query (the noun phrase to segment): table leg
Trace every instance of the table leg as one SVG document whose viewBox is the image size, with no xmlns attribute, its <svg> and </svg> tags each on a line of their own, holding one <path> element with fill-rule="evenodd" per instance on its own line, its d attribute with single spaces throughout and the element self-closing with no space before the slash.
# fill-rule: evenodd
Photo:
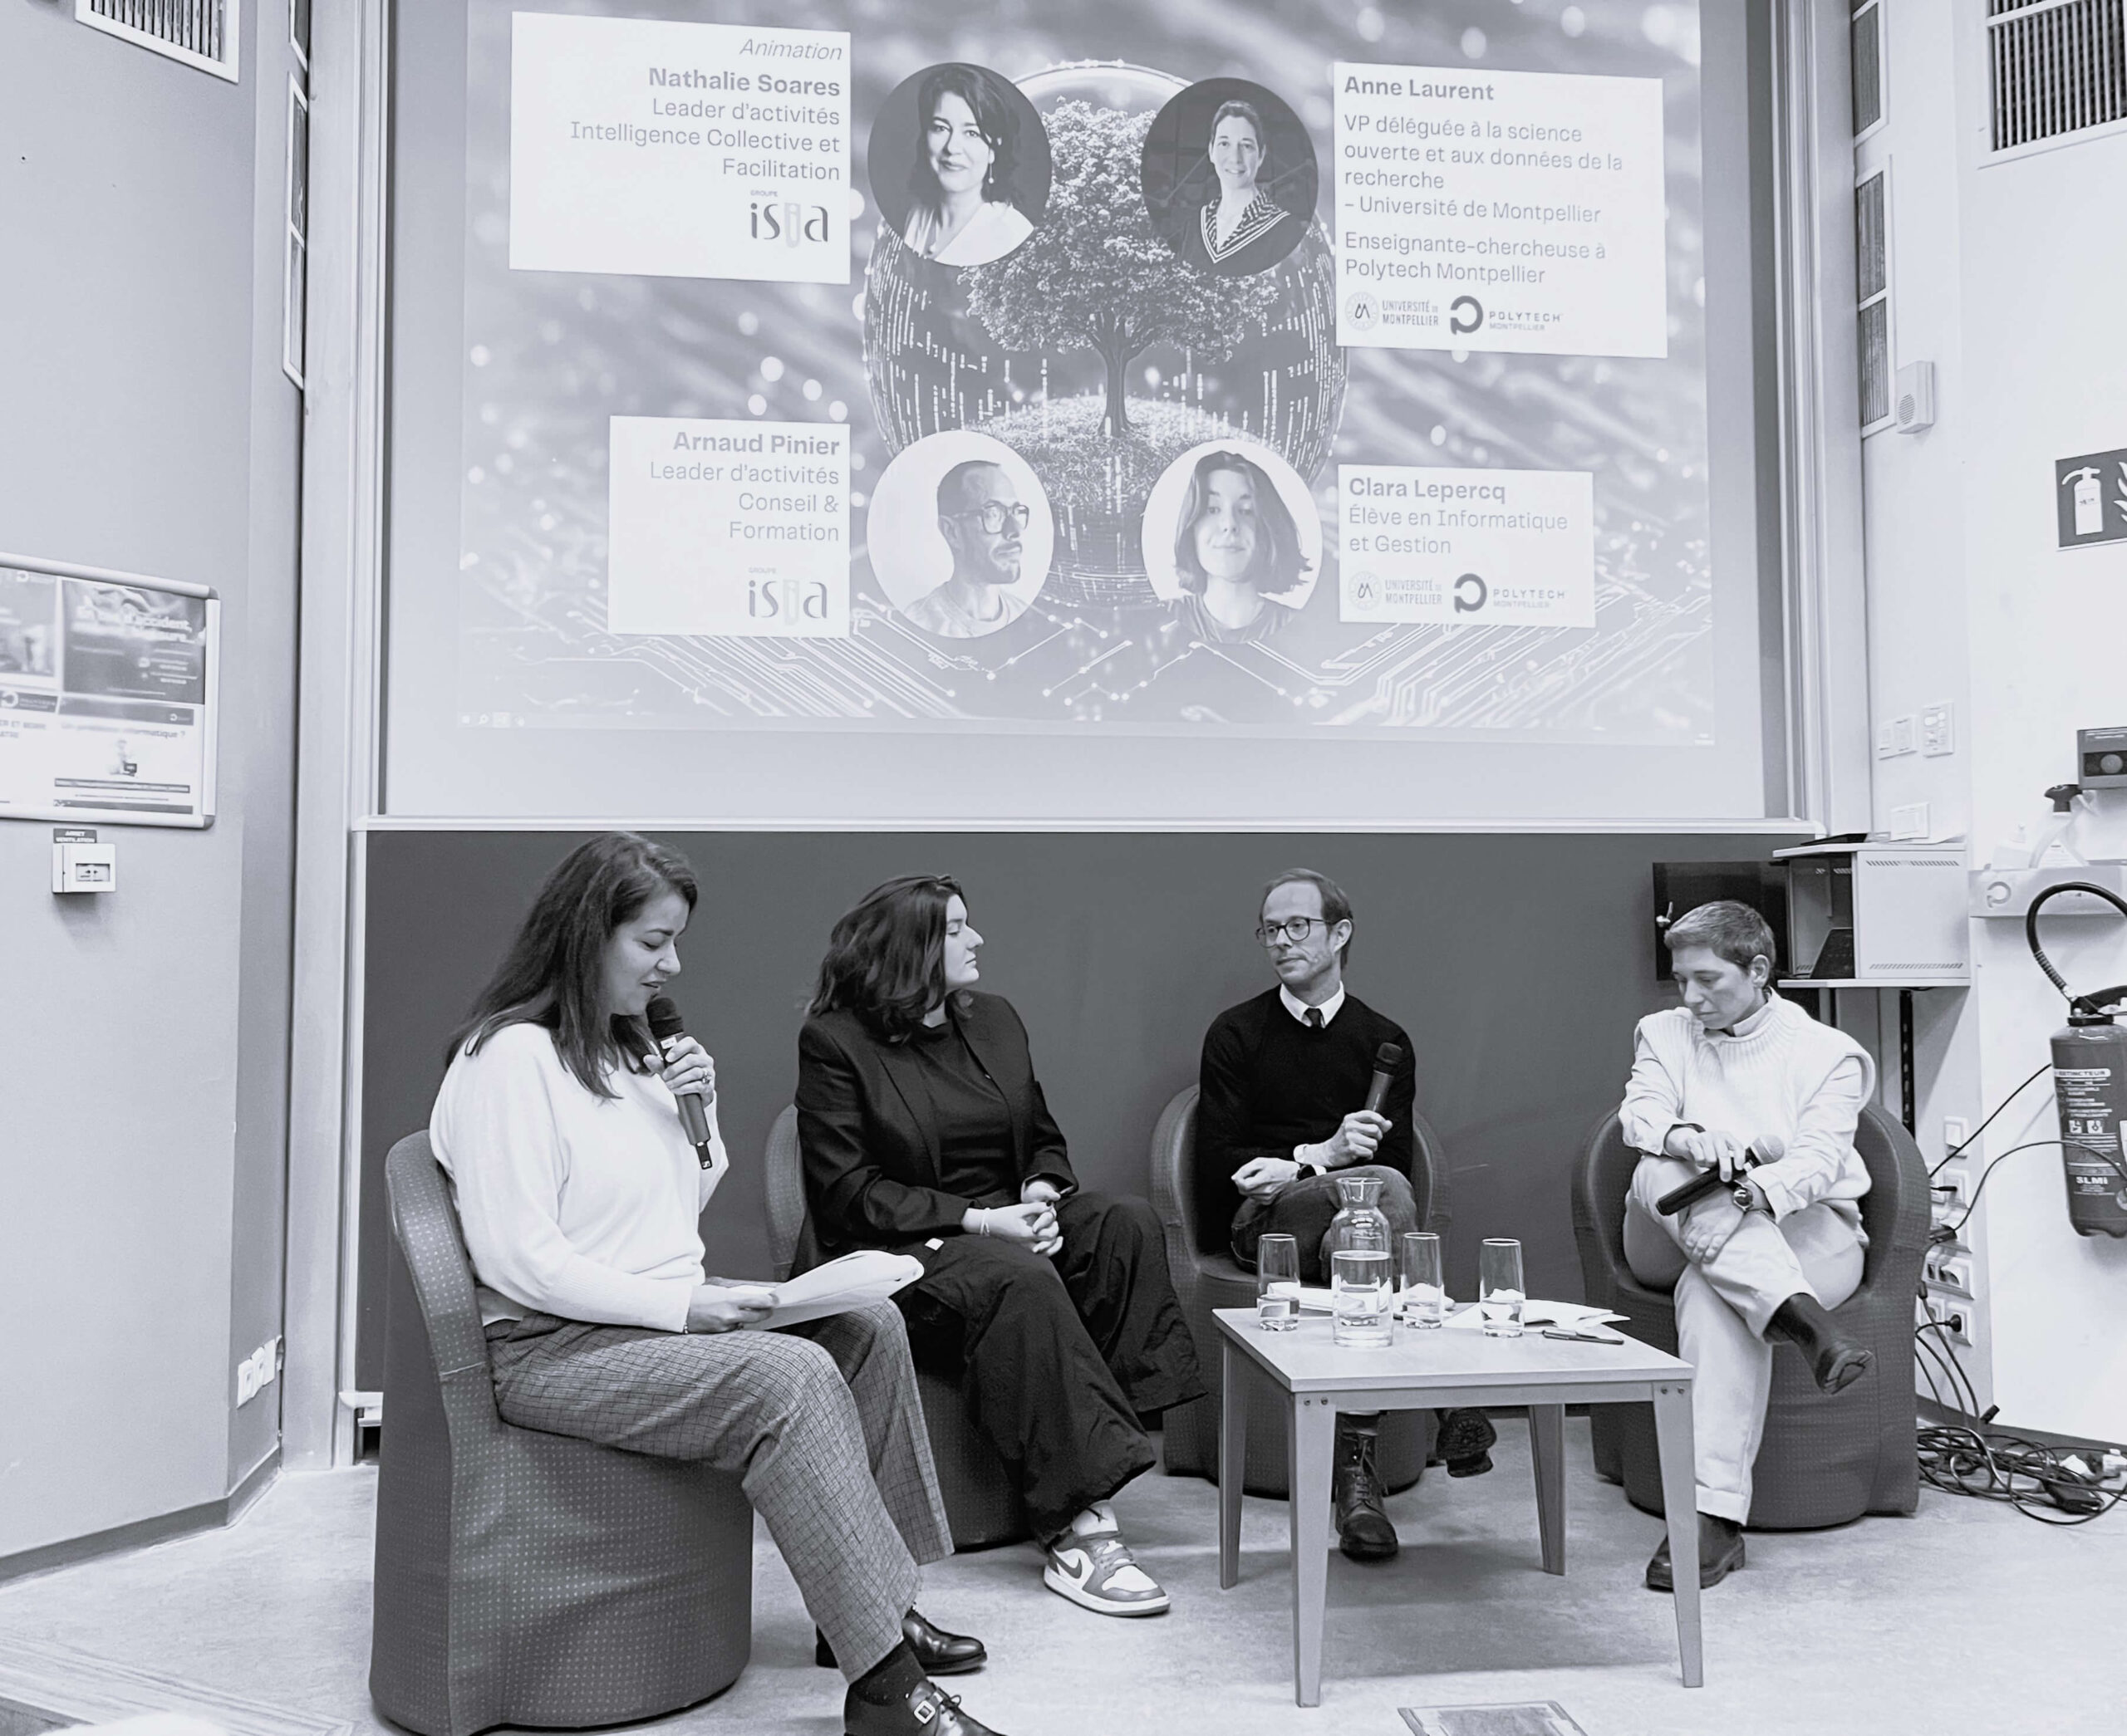
<svg viewBox="0 0 2127 1736">
<path fill-rule="evenodd" d="M 1246 1357 L 1232 1342 L 1222 1341 L 1222 1396 L 1219 1455 L 1219 1565 L 1221 1589 L 1231 1589 L 1238 1583 L 1240 1527 L 1245 1465 L 1247 1379 L 1250 1376 Z"/>
<path fill-rule="evenodd" d="M 1688 1689 L 1702 1686 L 1703 1677 L 1693 1433 L 1690 1385 L 1687 1380 L 1656 1384 L 1653 1401 L 1664 1507 L 1671 1554 L 1682 1682 Z"/>
<path fill-rule="evenodd" d="M 1331 1400 L 1318 1396 L 1294 1396 L 1289 1404 L 1288 1430 L 1289 1474 L 1289 1518 L 1293 1571 L 1295 1680 L 1295 1702 L 1303 1708 L 1320 1704 L 1321 1658 L 1325 1606 L 1335 1409 Z"/>
<path fill-rule="evenodd" d="M 1533 1404 L 1527 1407 L 1538 1510 L 1543 1570 L 1548 1573 L 1562 1576 L 1565 1571 L 1565 1527 L 1563 1430 L 1564 1405 Z"/>
</svg>

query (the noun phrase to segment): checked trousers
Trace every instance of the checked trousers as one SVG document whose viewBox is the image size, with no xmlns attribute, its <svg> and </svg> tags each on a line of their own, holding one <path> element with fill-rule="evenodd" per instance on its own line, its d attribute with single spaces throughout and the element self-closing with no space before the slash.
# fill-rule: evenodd
<svg viewBox="0 0 2127 1736">
<path fill-rule="evenodd" d="M 847 1676 L 856 1680 L 901 1641 L 901 1618 L 916 1601 L 919 1566 L 952 1552 L 901 1316 L 891 1303 L 880 1303 L 783 1331 L 688 1334 L 582 1323 L 537 1313 L 487 1327 L 498 1408 L 508 1423 L 663 1458 L 702 1461 L 739 1477 Z"/>
</svg>

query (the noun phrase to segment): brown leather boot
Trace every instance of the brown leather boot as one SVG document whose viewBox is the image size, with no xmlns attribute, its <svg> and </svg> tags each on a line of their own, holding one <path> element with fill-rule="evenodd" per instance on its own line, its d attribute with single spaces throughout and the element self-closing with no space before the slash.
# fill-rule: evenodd
<svg viewBox="0 0 2127 1736">
<path fill-rule="evenodd" d="M 1818 1388 L 1825 1394 L 1835 1393 L 1860 1378 L 1873 1366 L 1873 1352 L 1842 1331 L 1835 1319 L 1814 1297 L 1799 1292 L 1783 1302 L 1768 1322 L 1766 1336 L 1781 1338 L 1795 1345 L 1810 1364 Z"/>
<path fill-rule="evenodd" d="M 1333 1490 L 1334 1515 L 1341 1552 L 1353 1561 L 1380 1561 L 1392 1558 L 1399 1552 L 1398 1538 L 1383 1505 L 1375 1462 L 1379 1415 L 1338 1417 Z"/>
</svg>

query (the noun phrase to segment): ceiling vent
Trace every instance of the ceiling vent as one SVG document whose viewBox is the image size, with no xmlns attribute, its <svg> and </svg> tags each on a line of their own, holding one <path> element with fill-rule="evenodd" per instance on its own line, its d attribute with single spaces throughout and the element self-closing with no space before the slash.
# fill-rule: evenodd
<svg viewBox="0 0 2127 1736">
<path fill-rule="evenodd" d="M 238 80 L 241 0 L 75 0 L 77 22 L 233 82 Z"/>
<path fill-rule="evenodd" d="M 1992 120 L 1992 149 L 1997 154 L 2061 142 L 2127 124 L 2127 0 L 1988 0 L 1987 22 Z"/>
</svg>

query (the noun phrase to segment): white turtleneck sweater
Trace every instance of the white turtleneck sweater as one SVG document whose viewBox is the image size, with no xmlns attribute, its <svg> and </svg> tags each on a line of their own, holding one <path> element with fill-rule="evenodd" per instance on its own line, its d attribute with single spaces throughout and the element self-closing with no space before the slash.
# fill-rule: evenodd
<svg viewBox="0 0 2127 1736">
<path fill-rule="evenodd" d="M 1776 997 L 1729 1032 L 1707 1032 L 1681 1006 L 1642 1019 L 1637 1028 L 1634 1062 L 1620 1113 L 1624 1137 L 1635 1149 L 1659 1155 L 1669 1131 L 1679 1124 L 1693 1124 L 1748 1141 L 1774 1133 L 1785 1141 L 1785 1155 L 1751 1172 L 1778 1219 L 1823 1199 L 1859 1230 L 1859 1199 L 1868 1191 L 1871 1179 L 1853 1145 L 1854 1129 L 1876 1082 L 1874 1061 L 1853 1038 Z"/>
<path fill-rule="evenodd" d="M 612 1099 L 589 1092 L 563 1065 L 545 1027 L 521 1022 L 495 1031 L 474 1056 L 459 1052 L 448 1068 L 429 1124 L 432 1148 L 451 1184 L 476 1280 L 483 1323 L 540 1312 L 579 1322 L 684 1331 L 694 1290 L 705 1281 L 699 1216 L 729 1166 L 711 1100 L 706 1105 L 712 1164 L 703 1168 L 679 1121 L 674 1096 L 656 1076 L 618 1069 L 606 1077 Z"/>
</svg>

